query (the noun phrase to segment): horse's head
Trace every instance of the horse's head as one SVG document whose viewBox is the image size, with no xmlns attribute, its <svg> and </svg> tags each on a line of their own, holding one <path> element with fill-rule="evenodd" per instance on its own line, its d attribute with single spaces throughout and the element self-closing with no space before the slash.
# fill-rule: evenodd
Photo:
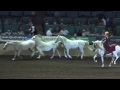
<svg viewBox="0 0 120 90">
<path fill-rule="evenodd" d="M 4 50 L 5 50 L 9 44 L 11 42 L 9 41 L 8 41 L 4 44 L 3 49 Z"/>
<path fill-rule="evenodd" d="M 59 34 L 56 38 L 55 42 L 56 44 L 59 40 L 60 42 L 60 36 Z"/>
<path fill-rule="evenodd" d="M 97 41 L 99 40 L 95 41 L 92 41 L 93 43 L 94 50 L 99 49 L 104 49 L 102 41 Z"/>
<path fill-rule="evenodd" d="M 66 37 L 58 35 L 55 41 L 55 43 L 59 41 L 63 42 L 62 43 L 66 42 Z"/>
</svg>

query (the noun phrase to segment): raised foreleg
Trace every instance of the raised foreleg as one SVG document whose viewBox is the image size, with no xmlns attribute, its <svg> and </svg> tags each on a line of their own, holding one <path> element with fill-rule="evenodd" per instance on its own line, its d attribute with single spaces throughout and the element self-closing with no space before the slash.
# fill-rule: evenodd
<svg viewBox="0 0 120 90">
<path fill-rule="evenodd" d="M 93 58 L 94 62 L 97 62 L 96 58 L 98 55 L 99 54 L 95 54 L 95 56 Z"/>
</svg>

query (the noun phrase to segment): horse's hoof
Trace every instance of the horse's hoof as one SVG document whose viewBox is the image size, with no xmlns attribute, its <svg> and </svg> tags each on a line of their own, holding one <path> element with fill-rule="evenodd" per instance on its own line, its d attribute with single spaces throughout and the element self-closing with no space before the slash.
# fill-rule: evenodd
<svg viewBox="0 0 120 90">
<path fill-rule="evenodd" d="M 68 57 L 71 59 L 72 59 L 72 57 Z"/>
<path fill-rule="evenodd" d="M 11 59 L 14 60 L 16 59 Z"/>
<path fill-rule="evenodd" d="M 66 55 L 65 58 L 68 58 Z"/>
<path fill-rule="evenodd" d="M 108 66 L 111 67 L 111 65 Z"/>
<path fill-rule="evenodd" d="M 97 60 L 94 60 L 94 62 L 97 62 Z"/>
<path fill-rule="evenodd" d="M 103 67 L 104 67 L 104 65 L 100 66 Z"/>
<path fill-rule="evenodd" d="M 37 59 L 40 59 L 40 57 L 37 57 Z"/>
<path fill-rule="evenodd" d="M 116 62 L 114 62 L 114 65 L 116 65 Z"/>
<path fill-rule="evenodd" d="M 50 59 L 53 59 L 53 57 L 50 57 Z"/>
</svg>

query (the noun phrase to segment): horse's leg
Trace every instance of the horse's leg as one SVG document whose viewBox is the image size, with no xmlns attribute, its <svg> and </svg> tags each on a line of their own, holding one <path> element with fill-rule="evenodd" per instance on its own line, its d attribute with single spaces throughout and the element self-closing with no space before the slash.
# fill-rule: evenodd
<svg viewBox="0 0 120 90">
<path fill-rule="evenodd" d="M 58 50 L 59 49 L 56 49 L 57 53 L 59 56 L 60 59 L 61 57 L 61 56 Z"/>
<path fill-rule="evenodd" d="M 18 50 L 18 57 L 22 58 L 22 56 L 20 56 L 21 50 Z"/>
<path fill-rule="evenodd" d="M 104 59 L 102 54 L 101 56 L 102 66 L 100 67 L 104 67 Z"/>
<path fill-rule="evenodd" d="M 114 56 L 112 56 L 112 59 L 109 65 L 109 67 L 111 67 L 111 63 L 112 64 L 114 60 Z"/>
<path fill-rule="evenodd" d="M 73 58 L 69 55 L 69 49 L 65 49 L 67 50 L 67 54 L 69 58 Z"/>
<path fill-rule="evenodd" d="M 96 58 L 98 55 L 97 53 L 93 58 L 94 62 L 97 62 Z"/>
<path fill-rule="evenodd" d="M 54 59 L 52 58 L 54 57 L 56 48 L 53 48 L 53 54 L 50 58 L 50 59 Z"/>
<path fill-rule="evenodd" d="M 15 50 L 15 54 L 13 59 L 11 60 L 15 60 L 17 55 L 17 52 L 19 51 Z"/>
<path fill-rule="evenodd" d="M 44 56 L 44 54 L 40 48 L 38 46 L 37 49 L 42 56 Z"/>
<path fill-rule="evenodd" d="M 114 61 L 114 65 L 116 65 L 116 61 L 118 60 L 119 56 L 118 57 L 117 52 L 113 52 L 113 53 L 115 56 L 116 57 Z"/>
<path fill-rule="evenodd" d="M 83 59 L 84 51 L 84 50 L 79 47 L 79 49 L 81 53 L 81 59 Z"/>
<path fill-rule="evenodd" d="M 33 57 L 35 53 L 35 52 L 34 48 L 31 49 L 32 51 L 31 57 Z"/>
<path fill-rule="evenodd" d="M 40 50 L 38 46 L 37 49 L 39 52 L 39 54 L 37 58 L 40 59 L 41 58 L 41 54 L 40 56 L 41 53 L 44 57 L 44 54 L 41 49 Z"/>
<path fill-rule="evenodd" d="M 64 48 L 64 54 L 65 58 L 67 58 L 66 51 Z"/>
</svg>

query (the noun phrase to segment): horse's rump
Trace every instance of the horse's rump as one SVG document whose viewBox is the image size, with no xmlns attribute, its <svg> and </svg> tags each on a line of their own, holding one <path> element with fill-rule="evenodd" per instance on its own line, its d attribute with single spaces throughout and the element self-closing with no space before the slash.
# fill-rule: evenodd
<svg viewBox="0 0 120 90">
<path fill-rule="evenodd" d="M 106 48 L 109 53 L 113 53 L 111 52 L 115 51 L 115 46 L 116 48 L 117 44 L 111 44 L 111 45 L 106 47 Z"/>
</svg>

